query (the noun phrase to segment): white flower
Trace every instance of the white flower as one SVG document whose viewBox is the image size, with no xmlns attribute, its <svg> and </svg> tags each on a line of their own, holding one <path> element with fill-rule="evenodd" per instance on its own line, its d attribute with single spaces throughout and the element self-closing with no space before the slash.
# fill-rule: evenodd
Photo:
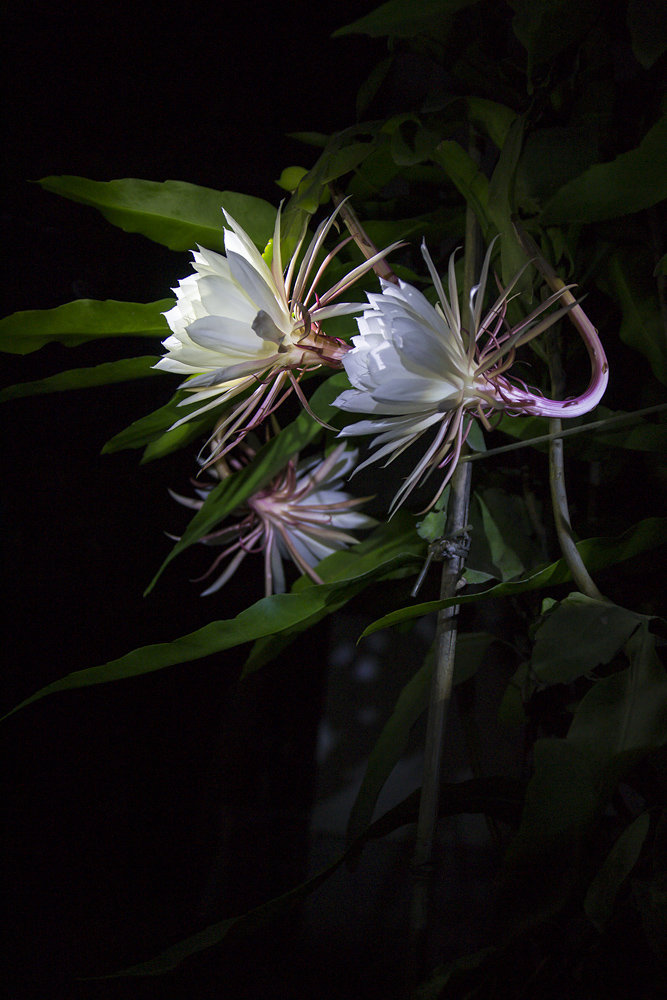
<svg viewBox="0 0 667 1000">
<path fill-rule="evenodd" d="M 342 360 L 352 388 L 343 392 L 334 403 L 343 410 L 365 413 L 373 417 L 345 427 L 339 436 L 376 434 L 371 446 L 374 452 L 359 468 L 384 458 L 389 463 L 431 428 L 435 435 L 417 464 L 394 497 L 392 508 L 399 506 L 416 486 L 423 482 L 436 467 L 450 466 L 433 501 L 437 500 L 451 476 L 475 415 L 488 427 L 487 415 L 496 410 L 536 415 L 574 417 L 591 410 L 599 401 L 607 384 L 607 363 L 595 329 L 565 287 L 552 294 L 514 329 L 506 329 L 505 316 L 508 298 L 520 275 L 503 291 L 487 314 L 481 318 L 492 245 L 486 254 L 479 283 L 471 295 L 467 327 L 461 322 L 453 254 L 449 264 L 449 299 L 424 244 L 422 250 L 440 302 L 434 308 L 416 288 L 399 281 L 397 285 L 382 281 L 382 294 L 368 294 L 369 306 L 357 320 L 360 335 L 353 338 L 354 347 Z M 516 348 L 536 336 L 566 313 L 578 326 L 589 352 L 594 372 L 588 390 L 575 400 L 551 401 L 506 374 L 514 360 Z M 569 304 L 535 321 L 563 296 Z"/>
<path fill-rule="evenodd" d="M 154 367 L 189 377 L 181 386 L 190 395 L 178 405 L 201 404 L 172 426 L 176 426 L 207 410 L 228 403 L 248 389 L 253 390 L 224 416 L 215 431 L 221 450 L 231 437 L 232 443 L 263 420 L 294 389 L 306 406 L 294 369 L 301 373 L 322 363 L 338 367 L 349 345 L 324 335 L 319 325 L 328 318 L 362 310 L 363 304 L 332 301 L 394 247 L 388 248 L 355 268 L 318 298 L 314 291 L 328 263 L 348 240 L 343 241 L 327 256 L 311 278 L 317 257 L 339 209 L 319 226 L 295 276 L 297 258 L 303 242 L 303 235 L 283 275 L 280 247 L 280 210 L 276 218 L 270 266 L 243 229 L 225 212 L 230 229 L 224 229 L 225 255 L 201 248 L 193 254 L 195 272 L 178 282 L 176 305 L 164 315 L 173 333 L 164 343 L 168 353 Z"/>
<path fill-rule="evenodd" d="M 224 565 L 222 573 L 202 594 L 207 595 L 218 591 L 232 576 L 247 554 L 261 551 L 264 555 L 265 595 L 285 591 L 284 559 L 290 560 L 316 583 L 323 583 L 314 568 L 326 556 L 359 541 L 348 532 L 371 527 L 377 522 L 354 509 L 369 499 L 352 497 L 340 489 L 357 462 L 357 452 L 341 444 L 324 459 L 317 457 L 299 466 L 297 455 L 268 486 L 249 497 L 233 515 L 234 522 L 202 538 L 206 545 L 222 546 L 223 550 L 200 580 L 208 577 Z M 241 457 L 228 462 L 224 457 L 203 464 L 216 481 L 223 479 L 253 459 L 255 451 L 245 439 L 241 445 Z M 199 500 L 171 494 L 179 503 L 198 510 L 215 483 L 197 490 Z"/>
</svg>

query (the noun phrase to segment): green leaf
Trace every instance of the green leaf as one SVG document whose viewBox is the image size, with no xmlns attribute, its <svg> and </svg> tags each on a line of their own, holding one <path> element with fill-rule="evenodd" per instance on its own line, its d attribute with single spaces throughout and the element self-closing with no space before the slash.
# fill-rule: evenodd
<svg viewBox="0 0 667 1000">
<path fill-rule="evenodd" d="M 424 553 L 423 545 L 416 534 L 414 520 L 410 515 L 402 513 L 376 528 L 369 537 L 347 550 L 339 550 L 318 563 L 317 573 L 326 584 L 341 580 L 361 580 L 364 588 L 374 579 L 395 578 L 415 571 Z M 288 633 L 284 631 L 279 641 L 273 635 L 257 641 L 243 668 L 242 677 L 246 676 L 269 663 L 301 633 L 349 601 L 353 595 L 352 588 L 334 597 L 326 607 L 318 610 L 311 618 L 302 621 Z M 291 592 L 300 593 L 314 584 L 305 574 L 295 582 Z M 377 571 L 377 577 L 367 575 L 373 570 Z"/>
<path fill-rule="evenodd" d="M 546 225 L 579 222 L 587 223 L 619 217 L 648 208 L 667 198 L 667 172 L 664 161 L 664 152 L 667 147 L 667 116 L 663 116 L 647 133 L 637 148 L 621 154 L 612 161 L 592 166 L 582 174 L 559 189 L 546 205 L 542 213 L 541 222 Z"/>
<path fill-rule="evenodd" d="M 627 22 L 630 32 L 633 52 L 643 68 L 648 70 L 667 49 L 667 23 L 665 16 L 664 3 L 660 0 L 629 0 L 627 7 Z"/>
<path fill-rule="evenodd" d="M 502 149 L 505 144 L 509 130 L 517 116 L 516 112 L 507 106 L 494 101 L 479 97 L 470 96 L 465 98 L 469 116 L 474 123 L 481 126 L 498 148 Z"/>
<path fill-rule="evenodd" d="M 345 859 L 344 854 L 304 883 L 244 914 L 215 923 L 179 942 L 148 961 L 129 967 L 105 977 L 99 977 L 104 979 L 135 976 L 150 976 L 161 975 L 174 969 L 190 956 L 220 943 L 228 937 L 250 933 L 259 929 L 266 924 L 290 913 L 297 904 L 311 894 L 339 868 Z"/>
<path fill-rule="evenodd" d="M 224 222 L 223 207 L 241 225 L 259 248 L 263 250 L 273 233 L 276 211 L 269 203 L 260 198 L 228 191 L 220 191 L 180 181 L 170 180 L 159 182 L 130 178 L 101 182 L 75 176 L 49 176 L 38 182 L 44 189 L 99 210 L 107 220 L 127 232 L 139 233 L 173 250 L 194 250 L 197 244 L 219 251 L 224 250 L 223 227 Z"/>
<path fill-rule="evenodd" d="M 620 304 L 622 311 L 620 335 L 624 342 L 644 355 L 650 363 L 653 373 L 663 384 L 667 384 L 667 336 L 662 320 L 655 283 L 651 279 L 647 280 L 650 270 L 647 259 L 641 254 L 623 258 L 617 253 L 610 257 L 608 264 L 608 288 Z"/>
<path fill-rule="evenodd" d="M 394 58 L 393 53 L 382 60 L 372 68 L 366 79 L 361 85 L 358 91 L 356 102 L 356 108 L 357 120 L 363 120 L 369 107 L 386 78 L 391 68 Z"/>
<path fill-rule="evenodd" d="M 442 18 L 449 16 L 466 7 L 472 5 L 478 0 L 412 0 L 408 5 L 402 0 L 388 0 L 369 14 L 348 25 L 336 30 L 331 37 L 338 37 L 350 34 L 364 34 L 374 37 L 383 37 L 387 36 L 405 38 L 411 38 L 423 33 L 431 34 Z"/>
<path fill-rule="evenodd" d="M 500 724 L 508 728 L 512 728 L 525 725 L 527 721 L 524 705 L 527 699 L 525 694 L 530 685 L 530 661 L 524 661 L 519 666 L 508 683 L 498 709 L 498 720 Z"/>
<path fill-rule="evenodd" d="M 536 567 L 540 562 L 540 548 L 533 536 L 534 532 L 528 516 L 525 503 L 520 496 L 510 494 L 498 488 L 491 488 L 474 494 L 471 515 L 473 526 L 470 555 L 470 565 L 475 568 L 488 571 L 495 577 L 504 581 L 511 579 Z"/>
<path fill-rule="evenodd" d="M 517 202 L 523 208 L 535 213 L 539 211 L 541 207 L 557 190 L 592 166 L 598 158 L 598 145 L 597 136 L 587 123 L 582 125 L 558 126 L 534 130 L 528 137 L 517 170 Z"/>
<path fill-rule="evenodd" d="M 0 392 L 0 402 L 38 395 L 128 381 L 141 378 L 157 376 L 161 373 L 153 367 L 158 359 L 154 357 L 146 357 L 130 358 L 89 367 L 70 370 L 42 379 L 10 386 Z"/>
<path fill-rule="evenodd" d="M 604 862 L 600 870 L 591 883 L 584 899 L 584 909 L 588 917 L 598 930 L 602 931 L 612 915 L 614 902 L 619 890 L 639 859 L 643 845 L 650 827 L 650 817 L 648 812 L 643 812 L 620 835 Z"/>
<path fill-rule="evenodd" d="M 525 123 L 523 116 L 514 119 L 507 133 L 498 162 L 489 181 L 487 210 L 490 218 L 501 236 L 501 258 L 503 283 L 507 285 L 527 262 L 526 255 L 516 238 L 512 223 L 512 216 L 516 209 L 514 189 L 516 172 L 522 148 Z M 530 293 L 532 289 L 531 278 L 526 270 L 519 281 L 517 290 Z"/>
<path fill-rule="evenodd" d="M 373 151 L 376 147 L 376 141 L 370 142 L 355 142 L 334 151 L 326 158 L 326 162 L 322 164 L 321 183 L 327 184 L 350 172 L 362 163 Z"/>
<path fill-rule="evenodd" d="M 433 158 L 444 170 L 464 198 L 474 210 L 483 233 L 483 238 L 486 243 L 490 242 L 493 229 L 488 207 L 488 180 L 479 167 L 459 143 L 452 140 L 444 140 L 434 149 Z"/>
<path fill-rule="evenodd" d="M 222 481 L 209 492 L 201 508 L 197 511 L 183 534 L 164 561 L 145 593 L 149 594 L 165 569 L 176 556 L 207 534 L 252 494 L 263 486 L 286 465 L 288 461 L 321 432 L 321 425 L 303 410 L 298 418 L 264 446 L 258 453 L 252 463 Z M 347 383 L 344 374 L 340 373 L 329 378 L 316 390 L 310 402 L 312 412 L 326 421 L 333 412 L 332 402 Z"/>
<path fill-rule="evenodd" d="M 117 659 L 98 666 L 77 671 L 49 684 L 19 704 L 6 717 L 40 699 L 58 692 L 137 677 L 178 664 L 189 662 L 268 636 L 273 637 L 296 629 L 340 607 L 372 581 L 387 576 L 395 569 L 402 569 L 406 561 L 415 561 L 415 542 L 395 537 L 383 560 L 378 559 L 377 550 L 362 554 L 349 570 L 350 578 L 334 578 L 332 582 L 316 585 L 311 581 L 298 591 L 263 598 L 232 619 L 213 622 L 194 632 L 172 641 L 139 648 Z M 326 559 L 320 565 L 327 574 Z M 329 558 L 336 567 L 335 554 Z"/>
<path fill-rule="evenodd" d="M 496 946 L 488 946 L 476 952 L 459 957 L 437 968 L 426 983 L 420 985 L 414 995 L 414 1000 L 441 1000 L 445 986 L 453 986 L 456 990 L 456 980 L 459 973 L 467 977 L 469 973 L 478 969 L 497 955 L 498 950 Z M 451 995 L 462 995 L 460 990 L 456 993 Z"/>
<path fill-rule="evenodd" d="M 438 499 L 433 509 L 426 514 L 421 521 L 417 523 L 417 531 L 420 537 L 430 543 L 438 540 L 443 537 L 445 530 L 447 514 L 447 508 L 450 492 L 450 485 L 448 484 L 442 494 Z"/>
<path fill-rule="evenodd" d="M 220 943 L 226 938 L 251 933 L 267 923 L 289 913 L 296 904 L 310 895 L 367 841 L 381 838 L 417 819 L 419 791 L 417 791 L 390 810 L 368 828 L 357 842 L 325 868 L 302 884 L 246 913 L 214 924 L 178 943 L 152 959 L 102 978 L 114 978 L 125 976 L 157 975 L 170 971 L 191 955 Z M 500 776 L 443 784 L 440 795 L 439 817 L 470 813 L 484 813 L 509 823 L 515 821 L 520 804 L 522 789 L 516 781 Z"/>
<path fill-rule="evenodd" d="M 639 419 L 630 426 L 625 426 L 614 429 L 613 425 L 607 429 L 603 427 L 597 428 L 591 438 L 576 439 L 582 446 L 593 446 L 618 447 L 624 449 L 649 452 L 667 453 L 667 425 Z M 622 415 L 623 411 L 614 411 L 602 406 L 598 406 L 594 413 L 593 419 L 604 419 Z"/>
<path fill-rule="evenodd" d="M 667 891 L 663 880 L 656 878 L 648 880 L 633 879 L 632 890 L 635 903 L 641 915 L 644 934 L 649 945 L 661 965 L 664 964 L 664 957 L 667 952 Z"/>
<path fill-rule="evenodd" d="M 432 649 L 424 663 L 402 690 L 393 711 L 370 754 L 365 774 L 351 813 L 347 830 L 347 840 L 349 845 L 362 834 L 371 821 L 378 797 L 388 778 L 405 751 L 412 728 L 427 708 L 434 666 L 434 657 Z M 474 675 L 479 668 L 490 645 L 495 641 L 495 637 L 486 633 L 458 634 L 456 644 L 454 684 L 460 683 Z"/>
<path fill-rule="evenodd" d="M 178 392 L 167 404 L 134 422 L 107 442 L 102 449 L 102 454 L 110 454 L 122 450 L 141 447 L 164 439 L 168 442 L 162 446 L 165 453 L 172 450 L 171 443 L 178 447 L 200 436 L 204 430 L 210 427 L 215 418 L 210 412 L 188 421 L 173 432 L 167 430 L 185 412 L 179 406 L 184 394 Z M 147 461 L 159 455 L 152 454 L 143 460 Z"/>
<path fill-rule="evenodd" d="M 371 142 L 354 142 L 359 130 L 350 129 L 334 135 L 328 139 L 320 156 L 314 165 L 304 176 L 283 210 L 281 218 L 281 246 L 284 259 L 288 259 L 294 251 L 312 215 L 317 211 L 319 206 L 328 196 L 327 184 L 361 164 L 376 148 L 375 136 Z"/>
<path fill-rule="evenodd" d="M 539 681 L 547 684 L 568 683 L 592 671 L 601 664 L 606 664 L 618 653 L 630 636 L 645 619 L 640 615 L 608 602 L 591 598 L 576 592 L 570 594 L 551 611 L 537 630 L 532 657 L 532 668 Z"/>
<path fill-rule="evenodd" d="M 410 218 L 391 220 L 378 220 L 372 219 L 364 220 L 364 229 L 371 240 L 378 247 L 384 247 L 395 241 L 412 239 L 417 240 L 433 238 L 438 240 L 444 228 L 450 228 L 452 216 L 448 210 L 439 210 L 431 213 Z"/>
<path fill-rule="evenodd" d="M 280 177 L 276 182 L 278 186 L 290 193 L 294 192 L 308 172 L 307 168 L 299 166 L 291 166 L 283 169 Z"/>
<path fill-rule="evenodd" d="M 599 14 L 600 0 L 512 0 L 512 6 L 516 12 L 512 24 L 515 35 L 529 54 L 529 67 L 552 60 L 567 47 L 581 40 Z"/>
<path fill-rule="evenodd" d="M 664 745 L 667 740 L 667 674 L 655 651 L 655 640 L 648 628 L 648 622 L 644 621 L 629 640 L 626 649 L 630 662 L 630 667 L 597 681 L 584 697 L 578 706 L 567 737 L 568 741 L 586 752 L 593 758 L 607 762 L 626 752 Z"/>
<path fill-rule="evenodd" d="M 506 861 L 511 870 L 520 858 L 542 859 L 546 865 L 545 853 L 564 848 L 587 828 L 600 808 L 601 792 L 598 768 L 591 759 L 567 739 L 538 739 L 534 746 L 534 769 L 527 790 L 521 825 L 507 852 Z"/>
<path fill-rule="evenodd" d="M 414 619 L 449 606 L 473 603 L 491 597 L 512 596 L 521 593 L 561 584 L 570 580 L 571 576 L 565 560 L 561 559 L 522 579 L 501 583 L 489 589 L 468 595 L 463 593 L 445 601 L 432 601 L 405 607 L 380 618 L 366 628 L 361 637 L 369 635 L 376 631 Z M 647 550 L 664 545 L 667 541 L 667 518 L 649 518 L 637 523 L 617 538 L 598 538 L 585 540 L 577 543 L 577 548 L 588 569 L 595 572 L 633 557 Z"/>
<path fill-rule="evenodd" d="M 145 304 L 107 300 L 103 301 L 80 299 L 49 310 L 30 310 L 15 313 L 0 320 L 0 349 L 12 354 L 28 354 L 51 342 L 59 342 L 67 346 L 75 346 L 88 341 L 114 337 L 142 337 L 165 338 L 170 331 L 162 314 L 173 306 L 174 299 L 165 299 Z"/>
</svg>

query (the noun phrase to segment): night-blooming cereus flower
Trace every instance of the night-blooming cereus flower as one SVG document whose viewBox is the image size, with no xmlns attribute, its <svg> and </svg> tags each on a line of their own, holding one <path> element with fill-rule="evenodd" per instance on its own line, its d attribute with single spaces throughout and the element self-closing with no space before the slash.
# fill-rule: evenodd
<svg viewBox="0 0 667 1000">
<path fill-rule="evenodd" d="M 297 269 L 297 262 L 306 228 L 284 274 L 280 248 L 280 210 L 276 217 L 270 266 L 244 230 L 225 212 L 229 229 L 224 230 L 225 256 L 200 247 L 194 254 L 194 272 L 179 282 L 176 305 L 164 315 L 173 334 L 163 342 L 168 353 L 154 367 L 189 377 L 181 386 L 189 395 L 178 405 L 194 405 L 194 409 L 172 426 L 176 426 L 212 408 L 230 403 L 241 394 L 251 391 L 229 408 L 216 427 L 216 439 L 222 452 L 271 413 L 293 389 L 307 407 L 298 382 L 301 373 L 322 364 L 338 367 L 350 345 L 325 335 L 320 326 L 327 318 L 362 311 L 364 304 L 333 301 L 394 246 L 361 263 L 319 297 L 314 292 L 328 263 L 349 239 L 343 240 L 316 269 L 316 259 L 339 209 L 319 226 Z"/>
<path fill-rule="evenodd" d="M 228 582 L 247 554 L 263 552 L 265 595 L 285 591 L 284 559 L 290 560 L 316 583 L 322 582 L 314 567 L 327 556 L 358 541 L 349 531 L 372 527 L 377 522 L 355 509 L 369 499 L 352 497 L 340 489 L 357 462 L 357 452 L 340 444 L 325 459 L 318 457 L 299 465 L 298 455 L 264 488 L 249 497 L 231 516 L 231 522 L 201 539 L 207 545 L 223 548 L 201 580 L 223 571 L 204 592 L 203 596 L 216 592 Z M 216 483 L 250 462 L 256 452 L 245 438 L 238 448 L 239 457 L 221 457 L 203 463 L 214 480 L 209 486 L 197 487 L 198 500 L 170 493 L 180 503 L 194 509 L 201 508 L 208 494 Z"/>
<path fill-rule="evenodd" d="M 371 446 L 373 453 L 360 467 L 385 458 L 387 465 L 431 428 L 435 434 L 422 456 L 394 497 L 392 508 L 398 507 L 417 485 L 421 484 L 436 467 L 449 467 L 433 501 L 437 500 L 453 472 L 475 416 L 488 426 L 488 417 L 493 411 L 553 417 L 576 417 L 596 407 L 609 380 L 607 362 L 595 329 L 565 286 L 550 296 L 516 327 L 510 329 L 505 320 L 508 299 L 519 275 L 502 291 L 488 313 L 482 315 L 492 245 L 485 256 L 479 283 L 470 296 L 467 323 L 460 315 L 453 254 L 449 261 L 449 298 L 425 246 L 421 246 L 439 301 L 434 308 L 422 293 L 408 284 L 382 282 L 382 294 L 368 294 L 369 305 L 357 322 L 360 335 L 353 338 L 354 347 L 342 360 L 353 389 L 344 391 L 334 402 L 342 410 L 368 414 L 370 418 L 343 428 L 340 436 L 376 434 Z M 584 338 L 591 362 L 592 376 L 588 389 L 579 398 L 560 401 L 548 399 L 509 373 L 517 348 L 545 330 L 566 313 Z M 548 309 L 563 298 L 568 304 L 548 313 Z"/>
</svg>

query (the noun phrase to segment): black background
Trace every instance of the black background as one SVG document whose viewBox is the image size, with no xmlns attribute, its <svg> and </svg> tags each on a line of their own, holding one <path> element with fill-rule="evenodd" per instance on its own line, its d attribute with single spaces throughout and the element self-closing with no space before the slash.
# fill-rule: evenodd
<svg viewBox="0 0 667 1000">
<path fill-rule="evenodd" d="M 9 995 L 92 1000 L 288 997 L 401 997 L 401 936 L 385 934 L 393 896 L 358 930 L 354 920 L 375 901 L 361 878 L 355 907 L 335 909 L 335 892 L 317 902 L 328 909 L 318 928 L 341 930 L 319 951 L 312 925 L 308 937 L 298 914 L 254 936 L 203 953 L 167 978 L 87 980 L 146 959 L 205 925 L 254 906 L 303 880 L 315 776 L 314 748 L 326 685 L 328 634 L 325 628 L 303 638 L 277 663 L 236 690 L 243 649 L 128 681 L 48 697 L 2 724 L 8 835 L 4 858 Z M 103 181 L 123 177 L 178 180 L 260 196 L 277 205 L 283 194 L 274 181 L 291 163 L 311 166 L 318 152 L 286 136 L 294 130 L 332 132 L 354 123 L 356 90 L 386 52 L 385 42 L 358 35 L 331 40 L 331 32 L 375 7 L 374 0 L 272 5 L 270 9 L 210 0 L 172 6 L 14 3 L 8 5 L 3 28 L 3 311 L 52 308 L 77 297 L 142 301 L 161 299 L 190 269 L 190 257 L 115 228 L 94 211 L 45 192 L 34 182 L 47 175 L 72 174 Z M 186 493 L 194 459 L 187 451 L 141 467 L 136 451 L 100 456 L 101 447 L 117 432 L 170 398 L 175 382 L 165 378 L 3 403 L 2 501 L 5 629 L 2 705 L 7 709 L 69 671 L 95 666 L 148 643 L 165 642 L 242 610 L 261 593 L 261 568 L 247 560 L 232 586 L 205 600 L 190 581 L 209 564 L 197 546 L 172 563 L 148 598 L 142 594 L 188 516 L 167 494 L 169 487 Z M 26 357 L 3 355 L 3 385 L 150 350 L 145 341 L 109 342 L 69 349 L 54 344 Z M 633 457 L 636 478 L 600 492 L 601 518 L 621 530 L 638 518 L 661 513 L 661 491 L 646 487 L 646 457 Z M 662 567 L 656 562 L 650 580 L 639 574 L 602 577 L 601 587 L 622 604 L 644 608 L 643 595 L 659 593 Z M 624 406 L 623 384 L 646 371 L 611 342 L 613 374 L 607 405 Z M 440 888 L 451 906 L 474 897 L 460 846 Z M 634 136 L 636 92 L 618 88 Z M 392 892 L 408 869 L 407 862 L 385 871 Z M 446 934 L 468 933 L 455 917 L 443 924 Z M 389 113 L 411 106 L 402 93 Z M 479 948 L 476 938 L 452 953 Z M 404 73 L 406 89 L 420 83 Z M 373 957 L 362 970 L 357 956 Z"/>
<path fill-rule="evenodd" d="M 290 926 L 233 950 L 229 959 L 212 956 L 166 980 L 79 982 L 143 959 L 218 917 L 245 910 L 300 880 L 313 778 L 313 746 L 324 677 L 321 641 L 316 637 L 301 643 L 287 660 L 230 699 L 242 656 L 233 653 L 124 683 L 50 697 L 4 724 L 3 741 L 8 780 L 7 918 L 11 993 L 83 997 L 280 995 L 305 959 L 293 954 Z M 189 269 L 189 257 L 114 228 L 93 210 L 62 200 L 31 183 L 50 174 L 77 174 L 97 180 L 131 177 L 180 180 L 257 195 L 277 204 L 282 194 L 274 181 L 287 164 L 312 164 L 316 152 L 285 136 L 289 130 L 335 131 L 353 122 L 356 90 L 385 48 L 382 43 L 357 36 L 331 41 L 330 32 L 376 6 L 357 2 L 273 5 L 270 9 L 207 0 L 170 6 L 10 3 L 4 25 L 5 152 L 3 218 L 5 312 L 56 306 L 77 297 L 147 301 L 162 298 Z M 171 546 L 164 532 L 182 529 L 185 515 L 167 495 L 167 487 L 186 489 L 192 456 L 180 455 L 141 468 L 135 452 L 100 457 L 100 448 L 113 434 L 169 398 L 174 385 L 153 381 L 15 401 L 3 407 L 2 509 L 6 577 L 3 705 L 9 708 L 49 681 L 238 613 L 258 591 L 259 575 L 249 568 L 241 585 L 203 601 L 189 579 L 204 569 L 200 553 L 186 555 L 145 599 L 141 593 Z M 70 349 L 52 345 L 33 355 L 4 357 L 4 385 L 119 357 L 117 343 Z M 126 352 L 148 353 L 139 341 Z"/>
</svg>

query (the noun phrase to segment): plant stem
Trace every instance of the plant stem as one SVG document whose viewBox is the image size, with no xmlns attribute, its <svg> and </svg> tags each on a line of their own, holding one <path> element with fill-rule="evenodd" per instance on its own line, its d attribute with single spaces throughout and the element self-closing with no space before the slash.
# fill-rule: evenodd
<svg viewBox="0 0 667 1000">
<path fill-rule="evenodd" d="M 550 441 L 549 460 L 549 474 L 550 490 L 557 537 L 561 551 L 574 581 L 581 592 L 592 599 L 606 601 L 591 577 L 576 546 L 571 526 L 565 480 L 563 441 L 561 436 L 556 436 Z M 548 359 L 554 398 L 562 398 L 564 387 L 564 377 L 559 349 L 556 336 L 552 334 L 546 341 Z M 560 435 L 562 428 L 561 418 L 551 418 L 549 425 L 552 435 Z"/>
<path fill-rule="evenodd" d="M 411 960 L 410 979 L 412 988 L 419 979 L 424 965 L 429 922 L 429 907 L 432 879 L 432 853 L 438 814 L 441 768 L 446 720 L 452 689 L 459 606 L 452 606 L 438 612 L 435 645 L 435 661 L 429 703 L 424 759 L 424 769 L 415 847 L 412 863 L 413 891 L 410 919 L 411 939 Z M 467 524 L 472 469 L 468 463 L 458 465 L 451 480 L 445 538 L 453 539 L 462 535 Z M 461 547 L 451 546 L 449 555 L 444 558 L 439 598 L 443 600 L 454 596 L 465 562 L 465 554 Z"/>
<path fill-rule="evenodd" d="M 442 761 L 447 714 L 452 691 L 459 606 L 452 606 L 438 611 L 435 642 L 435 661 L 428 709 L 423 776 L 415 846 L 412 862 L 413 890 L 410 915 L 410 947 L 408 973 L 408 988 L 412 993 L 426 969 L 430 903 L 433 878 L 432 856 L 438 816 Z M 468 462 L 460 462 L 452 475 L 444 536 L 441 542 L 443 561 L 439 598 L 443 600 L 454 596 L 464 568 L 467 551 L 463 542 L 468 521 L 472 470 Z M 477 272 L 480 243 L 479 225 L 469 204 L 466 215 L 463 309 L 467 309 Z M 471 154 L 477 152 L 471 140 Z"/>
<path fill-rule="evenodd" d="M 645 416 L 664 411 L 667 407 L 667 403 L 662 403 L 631 412 L 616 415 L 587 423 L 576 427 L 558 431 L 519 441 L 482 452 L 471 453 L 461 457 L 459 461 L 468 463 L 487 459 L 502 454 L 539 444 L 551 442 L 556 438 L 563 438 L 578 435 L 602 428 L 613 428 L 627 424 L 631 424 L 640 420 Z"/>
<path fill-rule="evenodd" d="M 369 260 L 378 253 L 378 249 L 367 235 L 359 219 L 351 205 L 334 185 L 330 184 L 329 189 L 335 206 L 340 208 L 340 216 L 344 221 L 349 232 L 357 246 L 365 258 Z M 395 284 L 398 283 L 398 278 L 385 259 L 381 258 L 374 264 L 373 269 L 377 276 Z"/>
</svg>

